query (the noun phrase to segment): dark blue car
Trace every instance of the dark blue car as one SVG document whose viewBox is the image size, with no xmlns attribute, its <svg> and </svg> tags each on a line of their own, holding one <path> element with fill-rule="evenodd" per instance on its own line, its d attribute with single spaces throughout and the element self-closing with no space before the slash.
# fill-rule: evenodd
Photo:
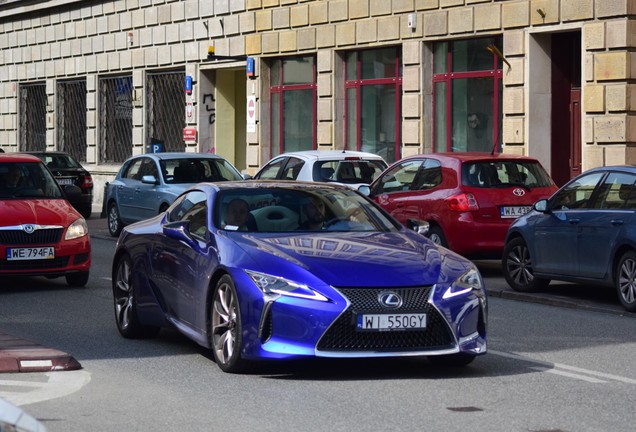
<svg viewBox="0 0 636 432">
<path fill-rule="evenodd" d="M 211 350 L 220 369 L 229 372 L 241 371 L 254 360 L 311 357 L 363 358 L 370 357 L 425 356 L 434 362 L 463 366 L 486 351 L 487 296 L 480 273 L 472 262 L 433 243 L 415 230 L 427 225 L 412 221 L 410 230 L 393 219 L 362 194 L 344 186 L 305 182 L 256 181 L 246 182 L 201 183 L 182 193 L 164 214 L 124 227 L 117 243 L 112 272 L 115 315 L 119 332 L 126 338 L 155 336 L 162 326 L 170 325 L 197 343 Z"/>
<path fill-rule="evenodd" d="M 627 311 L 636 311 L 636 166 L 609 166 L 592 169 L 573 179 L 548 199 L 541 200 L 535 203 L 533 211 L 517 219 L 511 226 L 507 234 L 502 262 L 504 276 L 513 290 L 529 292 L 543 289 L 553 280 L 599 284 L 615 286 L 620 301 Z"/>
</svg>

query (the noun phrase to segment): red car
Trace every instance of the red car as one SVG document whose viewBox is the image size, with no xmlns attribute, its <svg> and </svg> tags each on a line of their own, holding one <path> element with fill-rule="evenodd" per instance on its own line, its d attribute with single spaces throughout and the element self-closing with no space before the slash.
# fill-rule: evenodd
<svg viewBox="0 0 636 432">
<path fill-rule="evenodd" d="M 506 154 L 470 153 L 456 152 L 418 155 L 405 158 L 393 164 L 371 184 L 371 197 L 387 211 L 405 225 L 409 219 L 428 221 L 430 225 L 427 235 L 435 242 L 471 259 L 489 259 L 500 258 L 503 252 L 504 239 L 509 226 L 514 219 L 530 210 L 535 202 L 552 194 L 558 188 L 537 159 L 529 157 Z"/>
<path fill-rule="evenodd" d="M 65 276 L 67 283 L 71 286 L 84 286 L 88 281 L 91 262 L 91 248 L 86 221 L 67 200 L 81 194 L 80 188 L 72 184 L 60 187 L 49 170 L 38 157 L 16 153 L 1 153 L 0 158 L 0 277 L 13 276 L 45 276 L 51 278 Z"/>
</svg>

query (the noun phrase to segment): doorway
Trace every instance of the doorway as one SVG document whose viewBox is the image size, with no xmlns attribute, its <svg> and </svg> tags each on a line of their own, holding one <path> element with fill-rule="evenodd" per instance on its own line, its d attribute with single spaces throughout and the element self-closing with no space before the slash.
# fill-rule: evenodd
<svg viewBox="0 0 636 432">
<path fill-rule="evenodd" d="M 582 153 L 581 130 L 581 35 L 579 31 L 556 33 L 551 35 L 551 97 L 551 175 L 557 185 L 561 186 L 575 176 L 581 173 L 581 157 Z"/>
</svg>

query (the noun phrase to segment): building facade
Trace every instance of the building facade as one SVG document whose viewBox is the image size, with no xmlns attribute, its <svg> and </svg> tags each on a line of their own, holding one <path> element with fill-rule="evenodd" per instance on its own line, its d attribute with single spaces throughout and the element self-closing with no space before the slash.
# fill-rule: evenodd
<svg viewBox="0 0 636 432">
<path fill-rule="evenodd" d="M 440 151 L 490 151 L 532 155 L 539 158 L 559 185 L 589 167 L 636 162 L 636 0 L 94 0 L 0 0 L 0 146 L 6 151 L 57 149 L 74 154 L 94 174 L 96 207 L 100 205 L 104 186 L 128 156 L 154 150 L 220 153 L 243 171 L 252 173 L 273 156 L 288 151 L 311 149 L 357 149 L 381 154 L 389 163 L 407 155 Z"/>
</svg>

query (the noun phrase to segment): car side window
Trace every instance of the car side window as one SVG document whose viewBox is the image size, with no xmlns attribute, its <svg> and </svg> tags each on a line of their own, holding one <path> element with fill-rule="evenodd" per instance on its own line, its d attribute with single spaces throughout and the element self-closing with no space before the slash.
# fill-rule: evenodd
<svg viewBox="0 0 636 432">
<path fill-rule="evenodd" d="M 427 159 L 424 164 L 421 165 L 411 185 L 411 190 L 426 190 L 434 188 L 442 183 L 442 171 L 440 162 L 435 160 Z"/>
<path fill-rule="evenodd" d="M 304 163 L 301 159 L 290 157 L 287 162 L 283 170 L 282 174 L 280 178 L 284 180 L 296 180 L 298 177 L 301 169 Z"/>
<path fill-rule="evenodd" d="M 285 162 L 287 158 L 282 156 L 281 158 L 275 159 L 268 164 L 257 174 L 256 178 L 261 179 L 276 179 L 278 176 L 278 174 Z"/>
<path fill-rule="evenodd" d="M 207 199 L 205 193 L 201 191 L 196 190 L 187 193 L 176 200 L 166 217 L 169 222 L 188 221 L 188 231 L 193 235 L 203 239 L 208 230 L 207 217 Z"/>
<path fill-rule="evenodd" d="M 157 179 L 159 179 L 159 175 L 158 170 L 156 164 L 152 159 L 148 158 L 144 158 L 138 174 L 140 180 L 144 176 L 153 176 Z"/>
<path fill-rule="evenodd" d="M 140 158 L 132 161 L 126 169 L 122 176 L 124 178 L 136 180 L 141 180 L 141 169 L 143 162 L 145 158 Z"/>
<path fill-rule="evenodd" d="M 611 209 L 632 210 L 636 209 L 636 176 L 625 173 L 610 173 L 606 178 L 600 188 L 599 198 L 596 201 L 595 208 L 606 209 Z"/>
<path fill-rule="evenodd" d="M 559 193 L 552 198 L 551 207 L 554 210 L 564 210 L 575 209 L 592 208 L 593 204 L 590 199 L 604 173 L 592 173 L 582 176 L 577 180 L 568 184 L 558 192 Z"/>
<path fill-rule="evenodd" d="M 375 193 L 386 193 L 410 190 L 412 184 L 421 166 L 423 166 L 427 159 L 416 159 L 403 162 L 394 166 L 381 177 L 378 187 Z"/>
</svg>

